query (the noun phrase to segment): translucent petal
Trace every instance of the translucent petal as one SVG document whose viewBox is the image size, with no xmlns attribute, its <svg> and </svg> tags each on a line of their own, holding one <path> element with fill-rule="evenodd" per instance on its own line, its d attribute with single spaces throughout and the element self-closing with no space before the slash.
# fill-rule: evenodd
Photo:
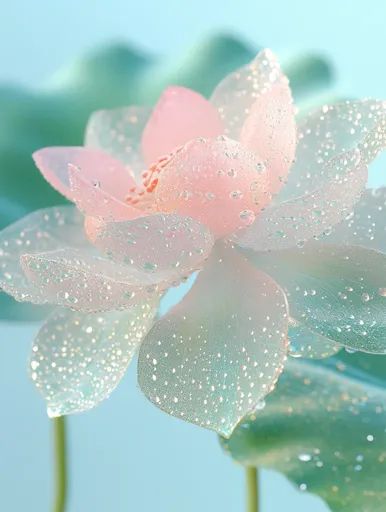
<svg viewBox="0 0 386 512">
<path fill-rule="evenodd" d="M 240 141 L 244 146 L 258 154 L 263 160 L 269 172 L 271 183 L 271 191 L 275 193 L 279 191 L 286 179 L 295 157 L 296 143 L 296 126 L 292 95 L 287 81 L 284 77 L 281 81 L 272 85 L 268 91 L 257 98 L 251 107 L 249 115 L 246 119 L 240 134 Z"/>
<path fill-rule="evenodd" d="M 240 246 L 253 249 L 257 251 L 268 251 L 304 245 L 305 241 L 315 238 L 331 231 L 331 227 L 345 219 L 353 210 L 366 186 L 367 176 L 367 167 L 362 164 L 358 149 L 327 162 L 328 172 L 334 171 L 334 177 L 326 183 L 322 183 L 320 187 L 301 197 L 273 205 L 262 212 L 248 229 L 236 234 L 233 238 Z"/>
<path fill-rule="evenodd" d="M 161 211 L 177 212 L 181 215 L 191 216 L 209 227 L 217 237 L 221 237 L 253 222 L 256 213 L 266 206 L 270 199 L 268 174 L 264 166 L 254 153 L 244 149 L 240 144 L 225 137 L 219 137 L 215 139 L 197 139 L 184 146 L 169 162 L 162 170 L 159 176 L 159 181 L 155 191 L 157 208 Z"/>
<path fill-rule="evenodd" d="M 68 310 L 56 310 L 41 328 L 33 345 L 30 366 L 30 374 L 37 388 L 47 402 L 47 410 L 50 417 L 85 411 L 94 407 L 109 396 L 119 383 L 145 335 L 152 323 L 156 308 L 152 303 L 143 303 L 122 312 L 114 311 L 102 314 L 84 314 Z"/>
<path fill-rule="evenodd" d="M 132 221 L 101 224 L 94 242 L 97 247 L 115 261 L 121 262 L 148 273 L 152 276 L 152 280 L 159 282 L 174 282 L 200 268 L 211 252 L 214 242 L 213 237 L 207 228 L 192 218 L 179 216 L 174 214 L 156 214 Z"/>
<path fill-rule="evenodd" d="M 215 137 L 223 133 L 223 127 L 218 112 L 205 98 L 195 91 L 182 87 L 173 86 L 166 89 L 161 96 L 143 132 L 142 145 L 145 160 L 148 166 L 158 161 L 160 157 L 164 156 L 193 139 L 200 137 Z"/>
<path fill-rule="evenodd" d="M 69 164 L 69 178 L 71 189 L 72 199 L 80 210 L 87 215 L 111 221 L 118 221 L 137 218 L 144 215 L 144 212 L 135 208 L 122 200 L 118 199 L 107 192 L 105 187 L 103 187 L 99 181 L 91 181 L 83 176 L 82 170 Z"/>
<path fill-rule="evenodd" d="M 350 363 L 350 355 L 342 362 L 339 355 L 324 361 L 295 360 L 290 359 L 275 391 L 266 399 L 266 406 L 240 425 L 229 440 L 222 439 L 223 447 L 236 461 L 246 466 L 259 466 L 281 472 L 303 491 L 317 494 L 325 501 L 332 512 L 383 512 L 385 505 L 386 447 L 386 395 L 384 381 L 376 378 L 372 372 L 365 372 Z M 384 377 L 384 357 L 372 356 L 373 363 L 382 365 Z M 360 361 L 366 355 L 360 354 Z"/>
<path fill-rule="evenodd" d="M 46 297 L 28 281 L 20 265 L 20 258 L 23 254 L 47 251 L 70 245 L 80 248 L 89 246 L 83 231 L 83 217 L 74 206 L 63 206 L 35 211 L 0 232 L 0 288 L 20 301 L 29 301 L 37 303 L 47 303 Z"/>
<path fill-rule="evenodd" d="M 105 311 L 115 309 L 124 309 L 144 300 L 149 300 L 163 292 L 166 286 L 161 289 L 149 273 L 127 265 L 120 265 L 107 259 L 102 258 L 91 250 L 86 251 L 69 248 L 63 248 L 58 250 L 33 254 L 24 254 L 21 258 L 21 264 L 24 271 L 29 280 L 39 292 L 40 296 L 44 297 L 46 302 L 70 307 L 76 310 L 91 312 Z"/>
<path fill-rule="evenodd" d="M 37 211 L 5 229 L 0 234 L 0 287 L 19 301 L 26 301 L 38 304 L 50 303 L 87 311 L 98 311 L 128 307 L 141 301 L 146 300 L 161 293 L 157 281 L 149 272 L 132 266 L 119 264 L 101 256 L 85 237 L 83 227 L 83 218 L 73 206 L 64 206 Z"/>
<path fill-rule="evenodd" d="M 271 274 L 286 291 L 289 303 L 291 317 L 303 324 L 313 331 L 331 340 L 353 349 L 371 353 L 386 354 L 386 255 L 363 247 L 324 245 L 309 243 L 301 250 L 291 249 L 269 253 L 249 254 L 259 267 Z"/>
<path fill-rule="evenodd" d="M 48 147 L 36 151 L 33 155 L 34 161 L 39 169 L 50 184 L 69 199 L 73 200 L 69 178 L 69 165 L 79 168 L 84 179 L 95 187 L 103 189 L 108 194 L 122 201 L 123 201 L 130 188 L 135 185 L 133 178 L 127 169 L 117 160 L 101 150 L 81 147 Z"/>
<path fill-rule="evenodd" d="M 225 77 L 218 85 L 215 89 L 211 97 L 211 102 L 218 110 L 225 126 L 225 132 L 229 137 L 239 140 L 240 135 L 244 124 L 251 112 L 252 107 L 256 101 L 272 89 L 273 85 L 287 82 L 282 72 L 278 61 L 275 55 L 269 49 L 264 49 L 250 63 Z"/>
<path fill-rule="evenodd" d="M 323 239 L 328 243 L 351 245 L 359 245 L 386 253 L 386 188 L 380 188 L 365 191 L 360 200 L 356 205 L 354 211 L 339 224 Z"/>
<path fill-rule="evenodd" d="M 139 382 L 142 390 L 155 405 L 172 415 L 229 436 L 239 421 L 261 401 L 273 388 L 282 370 L 287 350 L 287 304 L 283 292 L 267 275 L 255 270 L 231 248 L 217 250 L 197 279 L 192 289 L 182 301 L 156 323 L 143 342 L 139 356 Z"/>
<path fill-rule="evenodd" d="M 136 179 L 138 179 L 146 168 L 142 154 L 141 143 L 142 133 L 151 113 L 151 108 L 143 106 L 130 106 L 128 107 L 106 110 L 100 110 L 93 113 L 88 122 L 85 135 L 85 145 L 92 148 L 99 148 L 108 153 L 122 162 L 133 172 Z"/>
<path fill-rule="evenodd" d="M 314 332 L 295 320 L 291 319 L 289 325 L 288 338 L 289 336 L 289 354 L 293 357 L 299 357 L 311 359 L 324 359 L 336 354 L 342 349 L 343 346 L 321 335 Z"/>
<path fill-rule="evenodd" d="M 386 102 L 371 100 L 364 100 L 362 101 L 347 101 L 343 103 L 332 105 L 326 105 L 315 111 L 299 121 L 298 126 L 298 141 L 295 162 L 289 174 L 287 183 L 278 196 L 277 202 L 309 193 L 320 187 L 323 182 L 330 181 L 333 171 L 327 172 L 326 162 L 342 153 L 355 149 L 360 149 L 363 164 L 369 164 L 386 145 Z"/>
</svg>

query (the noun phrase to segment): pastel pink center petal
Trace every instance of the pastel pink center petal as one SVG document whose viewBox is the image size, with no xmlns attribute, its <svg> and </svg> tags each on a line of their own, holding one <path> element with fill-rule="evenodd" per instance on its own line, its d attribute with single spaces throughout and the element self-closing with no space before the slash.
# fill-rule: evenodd
<svg viewBox="0 0 386 512">
<path fill-rule="evenodd" d="M 223 133 L 223 126 L 217 109 L 199 93 L 183 87 L 172 86 L 166 89 L 161 96 L 144 130 L 142 137 L 142 148 L 146 164 L 149 166 L 162 156 L 171 152 L 176 148 L 197 137 L 214 137 Z"/>
<path fill-rule="evenodd" d="M 83 178 L 89 182 L 91 186 L 100 188 L 113 197 L 123 201 L 128 189 L 135 186 L 135 182 L 130 172 L 122 163 L 101 150 L 82 147 L 48 147 L 40 150 L 34 153 L 33 157 L 37 166 L 43 175 L 53 187 L 69 199 L 73 201 L 73 195 L 69 178 L 69 166 L 78 167 Z"/>
<path fill-rule="evenodd" d="M 272 186 L 272 192 L 276 193 L 285 181 L 292 163 L 295 157 L 296 145 L 296 125 L 291 93 L 287 79 L 283 76 L 278 82 L 272 85 L 268 91 L 258 96 L 251 108 L 251 112 L 245 121 L 240 134 L 240 142 L 251 150 L 256 152 L 264 161 L 268 169 Z"/>
<path fill-rule="evenodd" d="M 83 174 L 81 169 L 70 164 L 69 167 L 69 178 L 71 186 L 72 199 L 80 210 L 89 216 L 99 217 L 111 221 L 119 221 L 133 219 L 144 215 L 143 211 L 139 210 L 108 193 L 98 182 L 90 182 Z"/>
<path fill-rule="evenodd" d="M 262 210 L 270 200 L 269 181 L 268 174 L 262 163 L 255 154 L 243 148 L 240 144 L 225 137 L 219 137 L 215 139 L 197 139 L 188 143 L 173 156 L 159 174 L 157 186 L 155 190 L 155 198 L 157 209 L 164 212 L 176 212 L 182 215 L 189 216 L 208 226 L 218 239 L 219 238 L 253 222 L 256 214 Z"/>
</svg>

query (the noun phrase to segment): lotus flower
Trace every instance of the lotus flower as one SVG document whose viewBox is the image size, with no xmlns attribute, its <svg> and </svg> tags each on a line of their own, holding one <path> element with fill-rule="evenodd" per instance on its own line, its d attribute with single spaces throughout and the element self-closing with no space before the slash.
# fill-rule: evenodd
<svg viewBox="0 0 386 512">
<path fill-rule="evenodd" d="M 250 61 L 254 55 L 254 50 L 239 40 L 226 35 L 214 34 L 200 41 L 178 57 L 160 59 L 153 55 L 146 55 L 134 47 L 117 45 L 104 47 L 82 56 L 74 62 L 60 70 L 59 77 L 43 88 L 34 91 L 0 84 L 0 131 L 2 135 L 0 139 L 0 230 L 35 209 L 67 203 L 65 199 L 44 180 L 34 168 L 31 153 L 41 147 L 55 145 L 78 145 L 83 143 L 83 135 L 87 120 L 92 112 L 101 108 L 114 108 L 130 103 L 153 104 L 167 85 L 172 84 L 190 87 L 207 96 L 219 81 L 228 73 Z M 286 60 L 285 69 L 290 79 L 294 96 L 303 106 L 322 92 L 325 94 L 332 81 L 332 72 L 327 60 L 313 54 L 303 53 Z M 46 308 L 35 308 L 26 303 L 17 303 L 0 291 L 0 319 L 43 319 L 46 315 Z"/>
<path fill-rule="evenodd" d="M 47 402 L 51 417 L 87 410 L 109 396 L 122 377 L 135 352 L 139 349 L 139 383 L 144 393 L 156 406 L 182 419 L 230 436 L 236 425 L 272 391 L 286 361 L 291 337 L 294 341 L 293 350 L 317 357 L 329 356 L 342 346 L 374 353 L 386 353 L 385 319 L 386 257 L 366 242 L 378 225 L 364 214 L 358 220 L 353 212 L 365 189 L 368 164 L 386 144 L 385 103 L 370 100 L 326 106 L 297 122 L 290 87 L 274 55 L 266 49 L 249 64 L 222 80 L 209 99 L 182 87 L 167 88 L 154 109 L 132 107 L 94 113 L 87 126 L 85 147 L 45 148 L 34 154 L 35 163 L 52 186 L 77 205 L 39 210 L 2 231 L 0 242 L 0 287 L 18 300 L 58 306 L 36 337 L 31 362 L 31 377 Z M 199 272 L 193 288 L 172 310 L 154 322 L 160 298 L 167 290 Z M 312 343 L 302 343 L 304 334 Z"/>
</svg>

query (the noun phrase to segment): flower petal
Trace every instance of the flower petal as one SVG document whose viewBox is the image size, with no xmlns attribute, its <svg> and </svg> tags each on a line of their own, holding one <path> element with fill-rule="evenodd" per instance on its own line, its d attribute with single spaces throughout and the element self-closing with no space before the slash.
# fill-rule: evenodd
<svg viewBox="0 0 386 512">
<path fill-rule="evenodd" d="M 377 250 L 386 254 L 386 188 L 365 190 L 360 200 L 356 205 L 354 211 L 339 224 L 335 226 L 331 233 L 324 239 L 328 243 L 350 245 L 358 245 Z"/>
<path fill-rule="evenodd" d="M 268 91 L 258 96 L 250 109 L 250 114 L 246 119 L 241 131 L 239 140 L 244 146 L 258 154 L 263 160 L 269 172 L 271 184 L 271 192 L 276 193 L 280 190 L 286 179 L 295 157 L 296 143 L 296 123 L 292 95 L 286 78 L 282 77 L 279 81 L 271 86 Z"/>
<path fill-rule="evenodd" d="M 54 250 L 60 247 L 71 245 L 78 248 L 85 247 L 89 245 L 84 236 L 83 227 L 83 216 L 72 206 L 63 206 L 35 211 L 22 219 L 4 229 L 0 233 L 0 288 L 20 301 L 30 301 L 36 303 L 44 303 L 48 300 L 29 282 L 20 265 L 20 257 L 24 254 Z"/>
<path fill-rule="evenodd" d="M 29 280 L 50 303 L 70 307 L 76 310 L 88 312 L 108 311 L 114 309 L 124 309 L 155 296 L 157 297 L 168 287 L 168 283 L 161 283 L 162 286 L 148 273 L 126 265 L 120 265 L 108 259 L 104 259 L 90 251 L 81 251 L 70 248 L 66 248 L 35 254 L 26 254 L 21 257 L 21 262 L 23 269 Z"/>
<path fill-rule="evenodd" d="M 75 167 L 69 164 L 69 179 L 71 190 L 72 199 L 80 210 L 86 215 L 112 221 L 118 221 L 137 218 L 143 216 L 144 212 L 116 198 L 106 191 L 98 181 L 91 181 L 86 178 L 79 167 Z"/>
<path fill-rule="evenodd" d="M 288 177 L 288 181 L 277 198 L 278 202 L 312 192 L 331 179 L 331 174 L 326 173 L 326 163 L 344 152 L 359 149 L 364 164 L 369 164 L 386 145 L 386 102 L 371 100 L 364 100 L 362 101 L 351 101 L 322 107 L 299 121 L 298 128 L 298 141 L 295 162 Z"/>
<path fill-rule="evenodd" d="M 127 222 L 120 222 L 101 224 L 94 241 L 97 248 L 104 252 L 115 261 L 127 264 L 151 275 L 153 281 L 169 283 L 180 280 L 194 271 L 200 269 L 212 250 L 214 242 L 213 237 L 207 228 L 190 217 L 181 217 L 175 214 L 156 214 Z"/>
<path fill-rule="evenodd" d="M 270 49 L 264 49 L 248 64 L 233 72 L 224 78 L 215 89 L 211 97 L 211 102 L 218 110 L 223 121 L 225 129 L 225 133 L 230 137 L 238 140 L 244 124 L 251 112 L 251 109 L 256 100 L 270 91 L 274 85 L 286 82 L 285 76 L 282 71 L 277 58 Z"/>
<path fill-rule="evenodd" d="M 51 303 L 85 311 L 99 311 L 124 308 L 159 295 L 160 291 L 157 281 L 150 273 L 132 266 L 118 264 L 100 256 L 85 237 L 83 227 L 83 218 L 75 208 L 70 206 L 64 206 L 37 211 L 5 229 L 0 235 L 0 287 L 19 301 L 25 301 L 41 304 Z"/>
<path fill-rule="evenodd" d="M 160 98 L 143 132 L 142 143 L 143 153 L 148 166 L 158 161 L 160 157 L 164 156 L 192 139 L 200 137 L 215 137 L 223 133 L 223 127 L 218 112 L 205 98 L 195 91 L 182 87 L 173 86 L 166 89 Z"/>
<path fill-rule="evenodd" d="M 233 239 L 241 246 L 258 251 L 269 251 L 304 245 L 305 241 L 312 239 L 331 231 L 331 227 L 340 222 L 350 214 L 359 200 L 367 182 L 367 167 L 361 162 L 359 150 L 354 150 L 328 162 L 326 166 L 326 173 L 332 174 L 334 171 L 334 178 L 313 191 L 301 197 L 283 202 L 269 207 L 260 214 L 252 225 L 247 229 L 234 235 Z"/>
<path fill-rule="evenodd" d="M 33 157 L 37 166 L 43 175 L 52 186 L 70 200 L 74 200 L 70 185 L 69 176 L 69 165 L 79 168 L 80 171 L 85 180 L 95 186 L 104 190 L 108 194 L 122 201 L 128 192 L 135 184 L 132 176 L 122 163 L 100 150 L 81 147 L 47 147 L 34 152 Z"/>
<path fill-rule="evenodd" d="M 192 289 L 182 301 L 156 323 L 143 342 L 139 356 L 139 382 L 142 390 L 155 405 L 172 415 L 229 436 L 239 421 L 261 401 L 273 388 L 282 370 L 287 350 L 287 304 L 283 292 L 268 276 L 254 269 L 232 249 L 218 249 L 198 278 Z"/>
<path fill-rule="evenodd" d="M 384 358 L 377 356 L 366 356 L 370 364 L 370 371 L 364 371 L 353 364 L 353 355 L 348 355 L 342 362 L 341 355 L 347 355 L 343 352 L 327 361 L 289 360 L 276 389 L 267 399 L 265 408 L 244 421 L 236 430 L 229 440 L 222 439 L 222 445 L 236 461 L 246 466 L 258 466 L 281 472 L 302 490 L 317 494 L 325 501 L 332 512 L 383 512 L 385 505 L 386 447 L 386 395 L 384 383 Z M 372 370 L 377 364 L 382 368 L 383 379 L 378 379 Z M 365 359 L 365 354 L 358 354 L 360 360 Z"/>
<path fill-rule="evenodd" d="M 244 149 L 240 144 L 225 137 L 219 137 L 215 139 L 198 139 L 191 141 L 173 156 L 160 173 L 158 184 L 155 190 L 155 200 L 159 211 L 177 212 L 181 215 L 191 216 L 209 227 L 216 236 L 220 237 L 230 233 L 253 222 L 256 213 L 266 206 L 270 199 L 268 174 L 264 166 L 254 153 Z"/>
<path fill-rule="evenodd" d="M 290 344 L 289 347 L 289 354 L 293 357 L 300 357 L 310 359 L 324 359 L 336 354 L 342 349 L 342 345 L 328 339 L 321 335 L 311 331 L 302 324 L 292 319 L 290 320 L 288 336 Z"/>
<path fill-rule="evenodd" d="M 86 128 L 85 139 L 85 146 L 93 148 L 99 148 L 111 155 L 122 162 L 133 172 L 136 179 L 138 179 L 146 168 L 146 165 L 143 159 L 141 145 L 142 132 L 151 114 L 151 108 L 143 106 L 130 106 L 128 107 L 106 110 L 100 110 L 93 113 L 90 117 Z"/>
<path fill-rule="evenodd" d="M 151 326 L 156 309 L 155 304 L 143 303 L 122 312 L 114 311 L 102 314 L 84 314 L 68 310 L 56 310 L 41 328 L 33 345 L 30 365 L 32 379 L 47 403 L 48 416 L 53 417 L 85 411 L 94 407 L 109 396 L 119 383 L 146 333 Z"/>
<path fill-rule="evenodd" d="M 338 246 L 309 243 L 301 250 L 290 249 L 271 253 L 249 254 L 259 267 L 271 274 L 285 290 L 289 299 L 291 317 L 303 324 L 312 331 L 352 349 L 373 353 L 386 354 L 386 256 L 373 250 L 352 246 Z"/>
</svg>

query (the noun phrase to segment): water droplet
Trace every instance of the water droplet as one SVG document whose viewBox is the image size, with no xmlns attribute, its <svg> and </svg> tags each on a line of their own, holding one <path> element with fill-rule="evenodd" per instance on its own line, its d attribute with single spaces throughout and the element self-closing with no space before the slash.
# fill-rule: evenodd
<svg viewBox="0 0 386 512">
<path fill-rule="evenodd" d="M 255 219 L 255 215 L 253 211 L 249 210 L 242 210 L 239 215 L 241 220 L 247 225 L 249 225 L 253 223 Z"/>
<path fill-rule="evenodd" d="M 231 191 L 229 195 L 231 199 L 241 199 L 243 196 L 242 192 L 239 190 L 235 190 L 237 191 Z"/>
</svg>

